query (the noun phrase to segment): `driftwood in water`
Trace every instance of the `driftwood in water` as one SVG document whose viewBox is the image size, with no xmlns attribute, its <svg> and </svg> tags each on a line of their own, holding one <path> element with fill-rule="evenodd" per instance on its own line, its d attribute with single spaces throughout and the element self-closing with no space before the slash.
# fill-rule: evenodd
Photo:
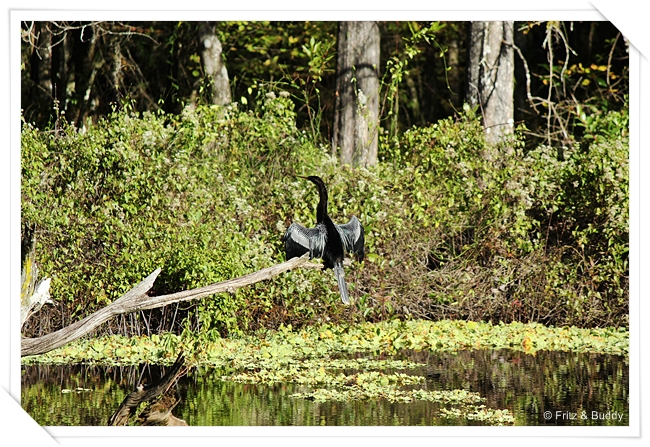
<svg viewBox="0 0 650 447">
<path fill-rule="evenodd" d="M 159 296 L 148 296 L 146 292 L 150 290 L 161 270 L 157 269 L 132 289 L 109 305 L 85 318 L 55 332 L 36 338 L 23 338 L 21 344 L 21 356 L 42 354 L 62 346 L 88 333 L 111 318 L 122 314 L 157 308 L 170 304 L 198 299 L 222 292 L 233 292 L 238 288 L 272 278 L 298 267 L 322 268 L 322 265 L 308 263 L 308 253 L 299 258 L 293 258 L 283 263 L 272 266 L 244 276 L 195 289 Z"/>
<path fill-rule="evenodd" d="M 128 395 L 110 418 L 107 425 L 112 426 L 122 426 L 127 425 L 130 416 L 134 415 L 140 403 L 147 402 L 154 400 L 160 395 L 164 395 L 160 400 L 151 404 L 151 406 L 141 413 L 138 422 L 143 425 L 188 425 L 185 421 L 172 415 L 171 412 L 176 405 L 180 402 L 180 398 L 169 396 L 165 394 L 175 380 L 187 372 L 182 369 L 184 362 L 184 356 L 180 354 L 171 369 L 159 380 L 149 385 L 144 386 L 138 385 L 135 390 Z"/>
</svg>

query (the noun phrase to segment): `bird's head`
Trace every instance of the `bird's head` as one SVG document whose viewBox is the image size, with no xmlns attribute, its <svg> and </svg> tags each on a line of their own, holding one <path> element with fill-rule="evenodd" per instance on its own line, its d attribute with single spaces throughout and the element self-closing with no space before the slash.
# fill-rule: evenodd
<svg viewBox="0 0 650 447">
<path fill-rule="evenodd" d="M 317 185 L 321 184 L 324 185 L 324 183 L 320 177 L 316 176 L 302 176 L 298 175 L 297 177 L 302 178 L 308 180 Z"/>
</svg>

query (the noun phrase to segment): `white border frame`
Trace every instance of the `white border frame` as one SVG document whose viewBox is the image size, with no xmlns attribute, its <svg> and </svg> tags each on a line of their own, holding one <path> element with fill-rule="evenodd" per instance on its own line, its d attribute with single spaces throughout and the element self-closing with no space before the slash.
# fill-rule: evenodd
<svg viewBox="0 0 650 447">
<path fill-rule="evenodd" d="M 644 210 L 640 207 L 641 168 L 640 143 L 642 139 L 640 126 L 641 98 L 648 99 L 648 94 L 641 89 L 641 69 L 647 80 L 650 67 L 646 59 L 642 60 L 635 48 L 631 48 L 630 57 L 630 327 L 630 410 L 628 427 L 166 427 L 45 427 L 48 433 L 58 439 L 72 441 L 69 437 L 124 436 L 131 438 L 162 436 L 168 439 L 180 436 L 291 437 L 356 437 L 505 436 L 541 437 L 544 443 L 557 441 L 545 437 L 635 437 L 641 434 L 639 370 L 640 366 L 640 296 L 641 288 L 640 265 L 641 253 L 640 224 Z M 375 10 L 345 10 L 345 2 L 328 2 L 327 6 L 341 8 L 337 10 L 295 10 L 306 6 L 301 2 L 294 2 L 284 10 L 268 10 L 263 1 L 250 10 L 145 11 L 11 10 L 10 17 L 10 118 L 11 156 L 8 163 L 0 163 L 10 168 L 5 181 L 10 178 L 10 233 L 15 236 L 20 233 L 20 40 L 17 38 L 22 20 L 240 20 L 430 20 L 605 20 L 603 15 L 586 2 L 558 1 L 554 0 L 543 4 L 544 10 L 521 10 L 521 2 L 490 2 L 490 10 L 480 10 L 486 7 L 484 2 L 458 2 L 454 4 L 455 10 L 442 10 L 443 6 L 432 4 L 437 10 L 420 10 L 421 5 L 398 11 L 381 8 L 382 4 L 374 4 Z M 10 292 L 12 299 L 9 328 L 19 327 L 19 310 L 14 297 L 19 296 L 20 282 L 19 259 L 20 245 L 18 237 L 9 241 L 11 255 L 9 268 Z M 9 334 L 10 345 L 9 380 L 1 382 L 17 401 L 20 397 L 20 339 L 14 332 Z M 121 3 L 128 8 L 129 2 L 117 1 L 110 6 L 117 6 Z M 201 2 L 200 7 L 221 7 Z M 42 7 L 51 7 L 51 3 L 43 2 Z M 317 438 L 310 438 L 309 443 L 316 442 Z M 472 10 L 460 10 L 463 6 Z M 82 1 L 80 8 L 87 7 Z M 572 10 L 561 9 L 574 6 Z M 520 10 L 511 11 L 512 6 Z"/>
</svg>

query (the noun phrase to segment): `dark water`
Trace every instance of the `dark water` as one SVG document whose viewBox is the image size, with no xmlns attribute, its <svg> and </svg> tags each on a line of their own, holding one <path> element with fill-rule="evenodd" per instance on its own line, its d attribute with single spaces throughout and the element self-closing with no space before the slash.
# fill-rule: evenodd
<svg viewBox="0 0 650 447">
<path fill-rule="evenodd" d="M 628 425 L 628 360 L 618 356 L 556 352 L 538 352 L 534 355 L 502 349 L 498 351 L 462 351 L 457 353 L 405 352 L 399 358 L 425 363 L 425 367 L 400 372 L 427 377 L 424 389 L 435 390 L 462 389 L 479 393 L 485 400 L 486 407 L 511 410 L 516 419 L 516 425 Z M 473 421 L 440 418 L 440 404 L 422 401 L 410 403 L 391 403 L 384 399 L 362 401 L 321 403 L 290 397 L 293 393 L 314 389 L 294 384 L 253 385 L 220 381 L 223 371 L 209 369 L 194 371 L 179 380 L 178 391 L 183 400 L 172 413 L 192 425 L 217 426 L 244 425 L 331 425 L 399 425 L 404 426 L 427 425 L 481 425 Z M 37 365 L 22 367 L 22 406 L 40 425 L 104 425 L 126 396 L 142 380 L 159 379 L 165 369 L 151 364 L 137 367 L 57 366 Z"/>
</svg>

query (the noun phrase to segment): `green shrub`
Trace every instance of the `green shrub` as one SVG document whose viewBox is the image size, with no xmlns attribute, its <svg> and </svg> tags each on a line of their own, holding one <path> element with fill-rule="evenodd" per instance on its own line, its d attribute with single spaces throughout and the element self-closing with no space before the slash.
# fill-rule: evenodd
<svg viewBox="0 0 650 447">
<path fill-rule="evenodd" d="M 390 236 L 393 247 L 385 257 L 398 267 L 399 274 L 387 276 L 374 287 L 393 280 L 387 287 L 392 295 L 393 308 L 407 308 L 414 316 L 432 318 L 446 317 L 498 321 L 518 320 L 590 326 L 627 323 L 628 303 L 628 149 L 626 112 L 611 112 L 603 117 L 604 123 L 593 122 L 596 132 L 580 147 L 557 149 L 541 147 L 525 155 L 521 133 L 496 146 L 487 145 L 479 124 L 469 109 L 458 120 L 446 119 L 427 128 L 409 130 L 389 150 L 395 184 L 400 185 L 399 197 L 407 197 L 403 208 L 411 210 L 400 219 L 399 225 L 408 227 L 400 234 Z"/>
<path fill-rule="evenodd" d="M 543 146 L 530 153 L 526 160 L 532 166 L 531 171 L 536 173 L 535 204 L 531 213 L 538 230 L 536 241 L 539 247 L 553 253 L 558 264 L 546 274 L 553 285 L 550 289 L 550 295 L 557 295 L 559 302 L 572 311 L 566 318 L 575 324 L 605 324 L 616 321 L 627 321 L 629 290 L 629 165 L 628 116 L 626 110 L 622 112 L 610 112 L 592 123 L 594 132 L 585 138 L 585 144 L 559 150 Z"/>
<path fill-rule="evenodd" d="M 60 312 L 52 312 L 51 327 L 60 326 L 98 309 L 118 297 L 158 267 L 162 268 L 154 293 L 169 293 L 235 277 L 272 263 L 276 255 L 264 239 L 268 218 L 254 205 L 262 202 L 257 195 L 269 191 L 267 180 L 284 177 L 299 152 L 316 153 L 296 129 L 289 101 L 284 98 L 271 99 L 272 106 L 260 114 L 239 111 L 235 108 L 200 107 L 177 117 L 148 113 L 138 116 L 124 112 L 114 113 L 83 132 L 64 122 L 60 130 L 42 132 L 25 123 L 22 134 L 22 218 L 25 225 L 36 224 L 38 262 L 43 274 L 53 277 L 52 294 L 60 305 Z M 223 331 L 236 330 L 241 326 L 237 311 L 244 303 L 234 295 L 205 299 L 202 305 L 206 321 L 217 319 Z"/>
<path fill-rule="evenodd" d="M 548 324 L 625 325 L 628 306 L 628 256 L 627 123 L 625 115 L 604 115 L 584 147 L 558 149 L 541 147 L 526 154 L 520 132 L 497 146 L 486 143 L 482 127 L 471 111 L 425 128 L 412 128 L 396 140 L 382 140 L 383 161 L 371 170 L 342 166 L 295 125 L 293 105 L 284 93 L 262 93 L 255 110 L 245 111 L 236 107 L 200 106 L 177 115 L 117 112 L 82 131 L 62 121 L 60 129 L 41 131 L 24 122 L 22 136 L 22 225 L 36 227 L 37 261 L 42 274 L 53 278 L 51 293 L 58 306 L 44 311 L 39 325 L 33 324 L 26 333 L 47 332 L 85 316 L 117 298 L 158 267 L 163 268 L 152 292 L 159 295 L 202 286 L 249 273 L 285 260 L 280 237 L 292 220 L 313 227 L 317 194 L 314 186 L 294 175 L 322 175 L 331 191 L 329 213 L 336 222 L 345 223 L 353 213 L 364 223 L 367 259 L 345 269 L 355 306 L 342 306 L 331 272 L 298 269 L 278 278 L 202 300 L 117 320 L 103 329 L 125 333 L 176 331 L 233 334 L 289 323 L 296 327 L 318 323 L 416 317 L 433 319 L 458 318 L 492 321 L 538 321 Z"/>
</svg>

